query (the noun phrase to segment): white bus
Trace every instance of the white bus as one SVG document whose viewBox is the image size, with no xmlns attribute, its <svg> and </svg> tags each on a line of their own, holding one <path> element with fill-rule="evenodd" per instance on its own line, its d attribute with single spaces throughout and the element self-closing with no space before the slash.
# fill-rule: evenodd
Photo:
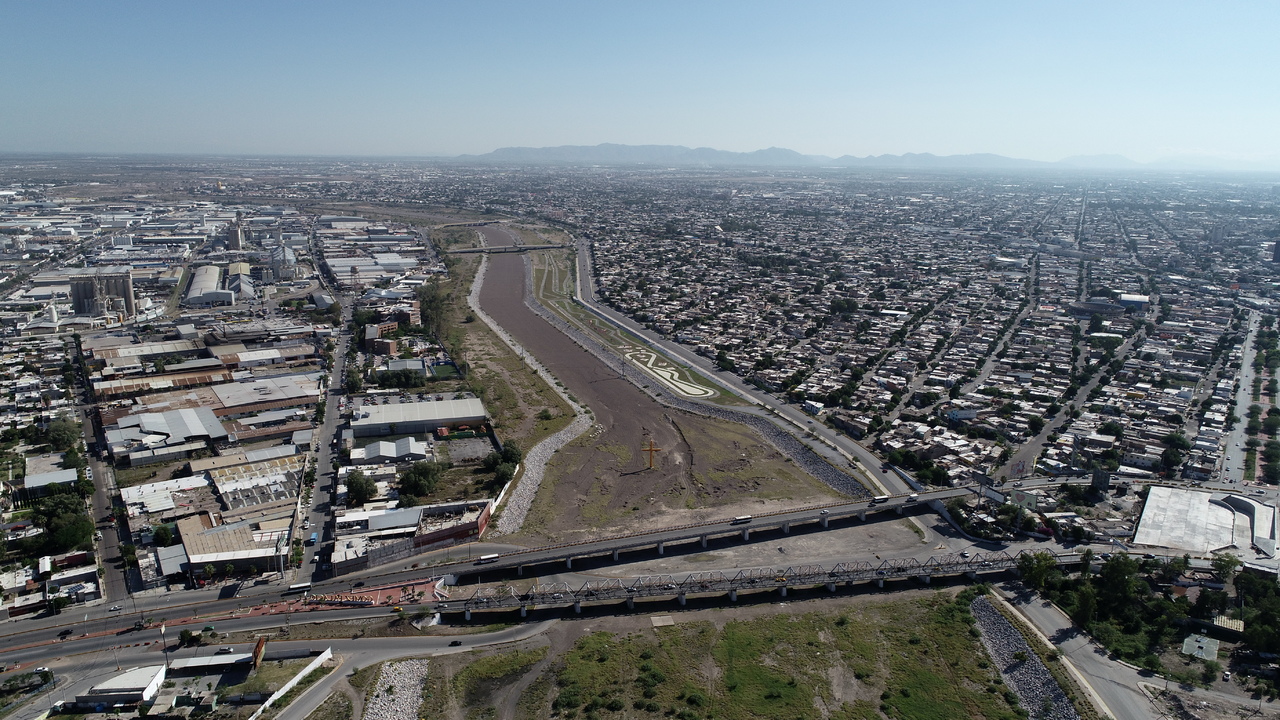
<svg viewBox="0 0 1280 720">
<path fill-rule="evenodd" d="M 299 583 L 290 585 L 283 595 L 289 595 L 293 594 L 306 593 L 310 591 L 312 587 L 312 583 Z"/>
<path fill-rule="evenodd" d="M 753 518 L 751 515 L 736 516 L 731 522 L 731 524 L 743 524 L 751 522 Z"/>
<path fill-rule="evenodd" d="M 498 554 L 490 554 L 482 556 L 477 560 L 475 564 L 486 564 L 495 562 L 499 559 L 500 555 Z"/>
</svg>

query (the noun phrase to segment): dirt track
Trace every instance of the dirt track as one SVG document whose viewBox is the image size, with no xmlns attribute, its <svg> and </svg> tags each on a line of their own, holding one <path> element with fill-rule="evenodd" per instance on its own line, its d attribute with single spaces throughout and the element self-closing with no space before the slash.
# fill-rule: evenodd
<svg viewBox="0 0 1280 720">
<path fill-rule="evenodd" d="M 672 410 L 653 400 L 524 306 L 525 260 L 523 254 L 493 254 L 480 298 L 482 308 L 546 366 L 576 398 L 594 410 L 598 425 L 553 458 L 526 532 L 563 540 L 571 532 L 624 526 L 629 529 L 726 515 L 741 507 L 750 511 L 810 502 L 832 495 L 828 489 L 800 472 L 750 428 Z M 512 245 L 512 237 L 504 228 L 488 227 L 480 229 L 490 246 Z M 650 438 L 658 448 L 652 471 L 640 446 Z"/>
</svg>

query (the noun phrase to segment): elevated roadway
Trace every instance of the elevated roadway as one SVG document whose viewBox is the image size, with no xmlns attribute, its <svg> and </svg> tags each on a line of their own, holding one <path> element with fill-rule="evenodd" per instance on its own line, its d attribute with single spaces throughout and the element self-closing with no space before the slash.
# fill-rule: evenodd
<svg viewBox="0 0 1280 720">
<path fill-rule="evenodd" d="M 570 569 L 575 559 L 610 555 L 616 562 L 621 552 L 650 547 L 663 555 L 667 546 L 683 542 L 698 541 L 705 547 L 709 538 L 737 534 L 746 542 L 753 533 L 774 530 L 789 533 L 793 527 L 802 525 L 826 528 L 832 520 L 854 517 L 865 520 L 869 514 L 892 512 L 899 514 L 928 508 L 930 503 L 969 494 L 969 488 L 947 488 L 914 494 L 902 494 L 875 499 L 810 507 L 673 527 L 600 539 L 546 546 L 502 554 L 495 559 L 430 566 L 426 569 L 438 574 L 458 577 L 497 570 L 515 570 L 521 575 L 525 567 L 562 561 Z"/>
<path fill-rule="evenodd" d="M 834 593 L 839 585 L 873 582 L 882 588 L 887 581 L 913 578 L 926 583 L 937 577 L 966 575 L 971 578 L 1014 570 L 1023 552 L 1015 554 L 1002 552 L 985 554 L 955 553 L 931 557 L 925 561 L 909 558 L 897 558 L 875 563 L 860 559 L 836 564 L 830 567 L 806 565 L 744 569 L 730 575 L 720 571 L 688 573 L 681 580 L 670 574 L 624 579 L 589 580 L 575 590 L 566 583 L 539 583 L 522 590 L 513 586 L 484 587 L 464 600 L 438 604 L 437 609 L 443 612 L 461 612 L 470 621 L 473 612 L 519 609 L 522 617 L 533 608 L 570 607 L 580 614 L 583 604 L 624 603 L 630 610 L 639 599 L 674 599 L 683 606 L 690 595 L 723 596 L 735 603 L 740 592 L 775 592 L 786 598 L 789 588 L 824 587 Z M 1058 565 L 1079 565 L 1082 556 L 1075 553 L 1055 554 Z"/>
<path fill-rule="evenodd" d="M 488 254 L 517 253 L 532 250 L 540 250 L 565 248 L 571 246 L 563 244 L 541 244 L 533 245 L 523 244 L 521 245 L 493 246 L 489 246 L 474 248 L 468 248 L 449 250 L 445 252 L 448 254 L 473 254 L 484 253 Z"/>
</svg>

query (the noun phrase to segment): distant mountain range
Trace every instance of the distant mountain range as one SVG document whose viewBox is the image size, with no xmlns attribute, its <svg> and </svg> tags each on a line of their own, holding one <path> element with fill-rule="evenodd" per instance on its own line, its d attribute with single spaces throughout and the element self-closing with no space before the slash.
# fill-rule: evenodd
<svg viewBox="0 0 1280 720">
<path fill-rule="evenodd" d="M 457 156 L 460 161 L 502 164 L 561 165 L 630 165 L 736 167 L 830 167 L 927 170 L 934 169 L 1038 169 L 1268 171 L 1280 170 L 1276 163 L 1248 163 L 1215 158 L 1187 157 L 1168 158 L 1149 163 L 1140 163 L 1118 155 L 1073 156 L 1056 162 L 1049 162 L 1015 158 L 988 153 L 940 156 L 927 153 L 913 153 L 859 157 L 847 155 L 836 158 L 816 155 L 805 155 L 789 149 L 775 147 L 749 152 L 739 152 L 668 145 L 628 145 L 607 143 L 593 146 L 523 147 L 505 147 L 486 154 Z"/>
</svg>

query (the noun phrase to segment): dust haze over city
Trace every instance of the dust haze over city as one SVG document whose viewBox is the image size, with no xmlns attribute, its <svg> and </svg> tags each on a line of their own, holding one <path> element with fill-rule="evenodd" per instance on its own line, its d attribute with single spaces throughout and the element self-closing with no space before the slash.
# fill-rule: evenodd
<svg viewBox="0 0 1280 720">
<path fill-rule="evenodd" d="M 153 716 L 303 720 L 619 718 L 1280 718 L 1280 513 L 1280 295 L 1280 97 L 1274 4 L 867 4 L 307 3 L 178 5 L 65 3 L 7 7 L 8 72 L 0 76 L 0 620 L 0 714 L 27 720 Z"/>
</svg>

